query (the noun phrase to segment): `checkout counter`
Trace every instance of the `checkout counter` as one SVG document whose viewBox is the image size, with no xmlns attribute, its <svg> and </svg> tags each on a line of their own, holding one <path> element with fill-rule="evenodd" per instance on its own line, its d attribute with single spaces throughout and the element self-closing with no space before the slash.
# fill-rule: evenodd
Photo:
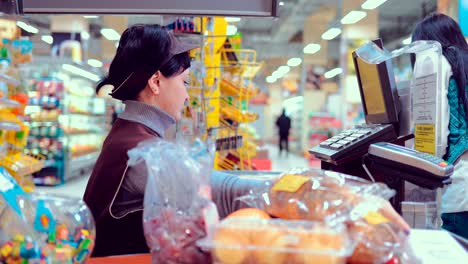
<svg viewBox="0 0 468 264">
<path fill-rule="evenodd" d="M 401 203 L 404 199 L 404 182 L 407 181 L 421 187 L 434 190 L 450 184 L 450 176 L 453 172 L 453 166 L 446 163 L 436 152 L 426 153 L 406 148 L 407 141 L 415 137 L 412 133 L 415 114 L 412 112 L 415 108 L 411 103 L 416 101 L 409 98 L 413 91 L 398 94 L 402 89 L 398 89 L 393 72 L 392 57 L 415 52 L 423 54 L 431 53 L 433 58 L 440 58 L 441 52 L 437 48 L 437 44 L 424 42 L 413 44 L 406 50 L 401 50 L 396 53 L 385 53 L 381 40 L 377 40 L 372 43 L 368 43 L 353 53 L 353 56 L 366 123 L 344 131 L 312 148 L 309 152 L 321 160 L 321 168 L 361 177 L 375 181 L 384 182 L 391 188 L 396 190 L 397 194 L 391 201 L 395 209 L 401 214 Z M 415 89 L 419 76 L 414 76 L 411 82 L 411 89 Z M 428 88 L 438 90 L 443 89 L 439 82 L 433 82 L 434 86 Z M 428 108 L 437 107 L 436 103 L 427 106 Z M 441 78 L 435 74 L 433 78 Z"/>
</svg>

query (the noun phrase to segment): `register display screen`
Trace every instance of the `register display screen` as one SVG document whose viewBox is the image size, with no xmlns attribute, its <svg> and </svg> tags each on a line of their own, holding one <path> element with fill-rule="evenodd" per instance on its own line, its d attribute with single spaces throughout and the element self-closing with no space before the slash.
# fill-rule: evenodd
<svg viewBox="0 0 468 264">
<path fill-rule="evenodd" d="M 385 103 L 378 72 L 377 65 L 369 64 L 364 61 L 360 58 L 357 58 L 357 61 L 361 83 L 362 95 L 363 93 L 365 107 L 367 111 L 367 115 L 383 114 L 386 113 Z"/>
</svg>

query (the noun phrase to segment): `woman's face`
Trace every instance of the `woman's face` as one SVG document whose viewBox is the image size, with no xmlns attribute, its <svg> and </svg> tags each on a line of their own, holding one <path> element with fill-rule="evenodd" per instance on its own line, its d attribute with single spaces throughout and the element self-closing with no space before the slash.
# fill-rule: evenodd
<svg viewBox="0 0 468 264">
<path fill-rule="evenodd" d="M 177 120 L 181 119 L 185 103 L 189 97 L 187 91 L 187 87 L 189 83 L 190 78 L 189 73 L 189 69 L 188 69 L 178 75 L 175 75 L 171 77 L 167 78 L 165 76 L 161 75 L 160 79 L 159 90 L 158 106 L 164 111 L 170 115 Z"/>
</svg>

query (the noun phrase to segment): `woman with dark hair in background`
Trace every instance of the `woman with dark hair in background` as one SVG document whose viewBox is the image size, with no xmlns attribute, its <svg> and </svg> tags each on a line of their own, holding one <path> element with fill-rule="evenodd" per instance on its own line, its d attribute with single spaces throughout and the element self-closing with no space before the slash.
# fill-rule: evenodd
<svg viewBox="0 0 468 264">
<path fill-rule="evenodd" d="M 447 103 L 448 107 L 445 114 L 448 120 L 447 129 L 447 146 L 444 159 L 455 165 L 455 171 L 452 177 L 452 183 L 444 191 L 441 208 L 442 212 L 443 228 L 468 239 L 468 136 L 468 120 L 467 116 L 468 102 L 467 96 L 468 80 L 468 45 L 458 24 L 451 18 L 442 14 L 436 13 L 430 15 L 416 25 L 412 37 L 412 41 L 423 40 L 427 40 L 438 41 L 442 47 L 443 55 L 442 74 L 446 74 L 447 78 Z"/>
</svg>

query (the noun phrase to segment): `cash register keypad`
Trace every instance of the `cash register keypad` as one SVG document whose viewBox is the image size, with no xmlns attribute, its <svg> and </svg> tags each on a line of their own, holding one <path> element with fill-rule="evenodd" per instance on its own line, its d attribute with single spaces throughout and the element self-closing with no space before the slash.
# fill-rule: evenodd
<svg viewBox="0 0 468 264">
<path fill-rule="evenodd" d="M 368 128 L 370 129 L 355 129 L 344 131 L 341 133 L 321 143 L 320 146 L 321 147 L 333 150 L 339 150 L 351 145 L 356 142 L 360 139 L 370 134 L 372 134 L 372 129 Z"/>
</svg>

